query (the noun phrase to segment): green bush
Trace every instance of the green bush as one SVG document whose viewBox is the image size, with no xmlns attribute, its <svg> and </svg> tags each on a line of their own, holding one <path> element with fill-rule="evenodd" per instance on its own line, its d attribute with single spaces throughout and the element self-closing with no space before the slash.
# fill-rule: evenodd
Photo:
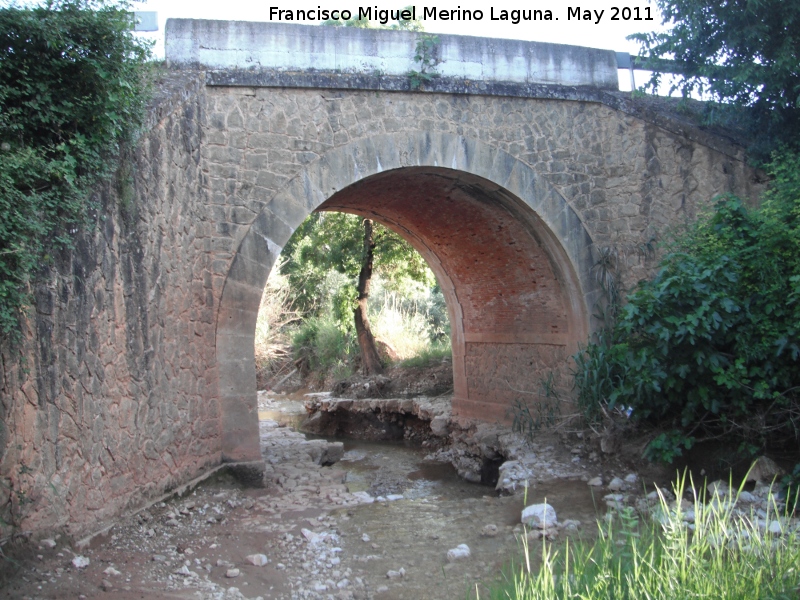
<svg viewBox="0 0 800 600">
<path fill-rule="evenodd" d="M 342 372 L 349 369 L 348 365 L 352 357 L 358 354 L 358 348 L 354 335 L 345 329 L 341 328 L 336 320 L 329 313 L 319 316 L 310 317 L 303 322 L 293 337 L 293 346 L 296 358 L 307 360 L 309 369 L 313 372 L 324 374 L 330 371 Z"/>
<path fill-rule="evenodd" d="M 53 253 L 71 246 L 77 230 L 89 221 L 91 209 L 96 208 L 89 198 L 96 183 L 111 176 L 120 148 L 133 140 L 144 115 L 145 99 L 143 91 L 145 68 L 150 46 L 135 39 L 130 32 L 131 15 L 122 4 L 107 4 L 85 0 L 56 0 L 35 8 L 0 8 L 0 335 L 7 336 L 15 331 L 21 310 L 30 302 L 29 282 L 42 265 L 51 262 Z"/>
<path fill-rule="evenodd" d="M 650 457 L 670 460 L 700 439 L 716 438 L 734 441 L 754 450 L 800 439 L 800 335 L 800 156 L 786 155 L 773 162 L 773 183 L 759 210 L 747 209 L 737 197 L 719 197 L 711 214 L 703 218 L 669 249 L 654 280 L 641 283 L 628 299 L 613 327 L 575 359 L 578 365 L 576 378 L 579 400 L 591 417 L 602 409 L 623 408 L 632 411 L 632 417 L 664 430 L 649 447 Z"/>
</svg>

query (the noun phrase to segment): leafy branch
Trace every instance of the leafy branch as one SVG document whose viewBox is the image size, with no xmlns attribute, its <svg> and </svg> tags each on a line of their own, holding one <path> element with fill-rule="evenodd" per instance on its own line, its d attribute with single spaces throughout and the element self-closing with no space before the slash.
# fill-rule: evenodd
<svg viewBox="0 0 800 600">
<path fill-rule="evenodd" d="M 434 71 L 435 67 L 442 62 L 439 57 L 440 41 L 438 36 L 429 34 L 421 34 L 418 38 L 415 50 L 414 60 L 419 66 L 419 70 L 410 70 L 407 74 L 409 78 L 412 90 L 417 90 L 421 88 L 423 84 L 428 83 L 433 79 L 441 75 Z"/>
</svg>

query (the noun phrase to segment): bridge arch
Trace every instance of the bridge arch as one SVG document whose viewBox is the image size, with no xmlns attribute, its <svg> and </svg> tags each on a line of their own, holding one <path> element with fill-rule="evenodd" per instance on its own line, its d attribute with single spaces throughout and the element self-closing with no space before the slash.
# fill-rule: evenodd
<svg viewBox="0 0 800 600">
<path fill-rule="evenodd" d="M 515 389 L 535 387 L 538 373 L 562 363 L 590 333 L 589 310 L 601 293 L 592 275 L 592 240 L 582 222 L 563 197 L 527 164 L 484 142 L 446 133 L 421 131 L 374 135 L 330 150 L 306 167 L 269 201 L 244 234 L 227 274 L 217 316 L 216 345 L 224 460 L 259 459 L 254 362 L 254 334 L 259 304 L 269 272 L 292 233 L 313 210 L 336 210 L 369 216 L 400 233 L 424 256 L 444 290 L 451 322 L 454 374 L 454 412 L 463 416 L 502 420 Z"/>
</svg>

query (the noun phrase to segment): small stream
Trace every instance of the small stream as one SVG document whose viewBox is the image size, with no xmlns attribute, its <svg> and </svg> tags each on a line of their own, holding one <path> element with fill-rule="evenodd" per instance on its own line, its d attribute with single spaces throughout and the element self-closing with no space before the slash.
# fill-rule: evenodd
<svg viewBox="0 0 800 600">
<path fill-rule="evenodd" d="M 401 443 L 336 440 L 344 442 L 345 456 L 335 465 L 347 473 L 345 482 L 350 492 L 364 491 L 377 498 L 375 503 L 334 510 L 330 514 L 337 520 L 342 550 L 342 564 L 362 572 L 371 583 L 374 598 L 447 600 L 466 597 L 477 582 L 491 582 L 510 561 L 520 558 L 520 513 L 524 501 L 522 495 L 499 497 L 492 487 L 469 483 L 459 478 L 451 465 L 425 460 L 426 450 Z M 555 507 L 560 521 L 571 519 L 581 521 L 583 533 L 593 534 L 597 514 L 590 487 L 581 481 L 556 480 L 529 490 L 527 504 L 546 501 Z M 271 396 L 268 408 L 259 412 L 259 419 L 271 419 L 296 428 L 305 413 L 300 396 Z M 466 543 L 472 552 L 470 558 L 450 563 L 447 559 L 447 550 Z M 389 578 L 387 572 L 405 572 L 401 577 Z"/>
</svg>

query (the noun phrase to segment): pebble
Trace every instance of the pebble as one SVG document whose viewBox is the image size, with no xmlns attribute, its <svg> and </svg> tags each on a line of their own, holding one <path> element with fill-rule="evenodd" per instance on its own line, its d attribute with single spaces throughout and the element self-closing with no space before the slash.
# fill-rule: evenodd
<svg viewBox="0 0 800 600">
<path fill-rule="evenodd" d="M 481 531 L 481 535 L 485 537 L 493 537 L 497 535 L 499 531 L 495 524 L 486 524 Z"/>
<path fill-rule="evenodd" d="M 625 482 L 618 477 L 614 477 L 608 484 L 608 488 L 612 491 L 618 491 L 622 490 L 625 486 Z"/>
<path fill-rule="evenodd" d="M 550 505 L 546 503 L 541 503 L 528 506 L 522 511 L 521 518 L 521 522 L 531 527 L 535 527 L 543 529 L 549 526 L 554 526 L 557 522 L 557 517 L 555 509 Z"/>
<path fill-rule="evenodd" d="M 103 571 L 104 574 L 110 576 L 119 576 L 122 574 L 112 566 L 110 566 Z"/>
<path fill-rule="evenodd" d="M 234 578 L 239 576 L 241 571 L 237 568 L 232 568 L 227 570 L 225 576 L 228 578 Z"/>
<path fill-rule="evenodd" d="M 391 570 L 387 571 L 386 576 L 387 578 L 392 580 L 399 579 L 405 576 L 406 571 L 403 567 L 398 570 Z"/>
<path fill-rule="evenodd" d="M 74 567 L 78 569 L 82 569 L 86 567 L 90 564 L 90 559 L 86 557 L 78 555 L 74 557 L 71 562 Z"/>
<path fill-rule="evenodd" d="M 589 486 L 597 487 L 601 487 L 603 484 L 603 479 L 600 477 L 596 477 L 589 480 L 588 483 Z"/>
<path fill-rule="evenodd" d="M 448 550 L 447 555 L 447 560 L 450 562 L 454 562 L 458 560 L 462 560 L 470 557 L 471 554 L 470 549 L 467 544 L 461 544 L 454 548 Z"/>
<path fill-rule="evenodd" d="M 253 554 L 247 556 L 246 559 L 248 562 L 255 566 L 263 566 L 268 563 L 268 559 L 266 555 L 262 554 Z"/>
<path fill-rule="evenodd" d="M 56 545 L 56 541 L 50 538 L 45 538 L 47 539 L 42 539 L 40 542 L 41 545 L 51 549 L 56 547 L 57 543 Z"/>
</svg>

